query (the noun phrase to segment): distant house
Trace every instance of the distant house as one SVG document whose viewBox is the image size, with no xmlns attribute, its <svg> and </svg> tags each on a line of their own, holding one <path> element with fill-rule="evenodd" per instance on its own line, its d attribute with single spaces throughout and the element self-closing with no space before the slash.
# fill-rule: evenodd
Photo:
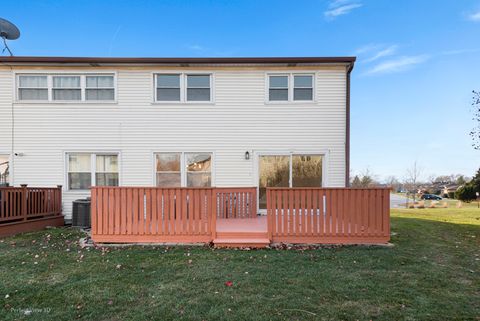
<svg viewBox="0 0 480 321">
<path fill-rule="evenodd" d="M 443 186 L 442 190 L 441 191 L 441 195 L 444 197 L 448 197 L 450 193 L 452 193 L 456 192 L 461 185 L 457 185 L 451 184 L 453 185 L 447 185 Z"/>
</svg>

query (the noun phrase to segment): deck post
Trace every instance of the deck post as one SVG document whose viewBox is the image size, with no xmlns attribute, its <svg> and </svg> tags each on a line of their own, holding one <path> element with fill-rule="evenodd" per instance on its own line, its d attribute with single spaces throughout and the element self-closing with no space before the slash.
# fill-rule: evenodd
<svg viewBox="0 0 480 321">
<path fill-rule="evenodd" d="M 61 215 L 62 213 L 62 185 L 57 185 L 58 195 L 57 205 L 56 203 L 55 205 L 57 210 L 59 211 L 55 214 L 57 215 Z"/>
<path fill-rule="evenodd" d="M 26 221 L 27 219 L 27 192 L 28 194 L 27 186 L 29 185 L 25 184 L 21 184 L 22 192 L 21 190 L 21 195 L 22 201 L 21 206 L 23 221 Z"/>
<path fill-rule="evenodd" d="M 267 225 L 268 237 L 271 242 L 272 240 L 272 217 L 271 198 L 271 191 L 268 187 L 266 191 L 267 203 Z"/>
<path fill-rule="evenodd" d="M 211 229 L 212 241 L 216 239 L 216 229 L 217 209 L 217 195 L 216 190 L 217 189 L 213 188 L 211 190 L 211 220 L 210 225 Z"/>
</svg>

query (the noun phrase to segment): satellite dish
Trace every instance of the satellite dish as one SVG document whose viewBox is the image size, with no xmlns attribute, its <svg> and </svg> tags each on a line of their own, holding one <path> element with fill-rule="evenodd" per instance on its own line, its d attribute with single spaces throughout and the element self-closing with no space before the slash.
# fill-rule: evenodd
<svg viewBox="0 0 480 321">
<path fill-rule="evenodd" d="M 20 32 L 18 28 L 12 23 L 7 20 L 0 18 L 0 36 L 3 40 L 5 46 L 2 52 L 2 53 L 6 50 L 9 52 L 10 56 L 14 56 L 13 55 L 7 44 L 6 40 L 14 40 L 19 38 L 20 36 Z"/>
</svg>

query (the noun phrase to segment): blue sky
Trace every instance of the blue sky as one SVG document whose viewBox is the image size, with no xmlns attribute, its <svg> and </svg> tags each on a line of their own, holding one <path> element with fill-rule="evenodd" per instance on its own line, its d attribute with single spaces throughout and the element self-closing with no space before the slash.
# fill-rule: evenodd
<svg viewBox="0 0 480 321">
<path fill-rule="evenodd" d="M 480 89 L 480 0 L 447 1 L 413 0 L 392 1 L 386 0 L 294 0 L 155 1 L 3 1 L 1 16 L 17 24 L 23 33 L 20 39 L 9 44 L 16 55 L 76 56 L 285 56 L 341 56 L 356 55 L 358 60 L 352 75 L 352 172 L 360 173 L 368 169 L 380 179 L 392 175 L 402 178 L 410 165 L 416 160 L 423 169 L 423 176 L 459 173 L 471 176 L 480 165 L 480 152 L 473 150 L 468 132 L 474 126 L 470 106 L 472 89 Z"/>
</svg>

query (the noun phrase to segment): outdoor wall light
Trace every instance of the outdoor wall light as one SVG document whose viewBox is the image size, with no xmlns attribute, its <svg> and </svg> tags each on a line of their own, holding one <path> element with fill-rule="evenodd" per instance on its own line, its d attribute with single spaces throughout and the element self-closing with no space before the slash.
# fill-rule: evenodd
<svg viewBox="0 0 480 321">
<path fill-rule="evenodd" d="M 250 155 L 249 151 L 246 151 L 245 154 L 245 160 L 249 160 L 250 159 Z"/>
</svg>

